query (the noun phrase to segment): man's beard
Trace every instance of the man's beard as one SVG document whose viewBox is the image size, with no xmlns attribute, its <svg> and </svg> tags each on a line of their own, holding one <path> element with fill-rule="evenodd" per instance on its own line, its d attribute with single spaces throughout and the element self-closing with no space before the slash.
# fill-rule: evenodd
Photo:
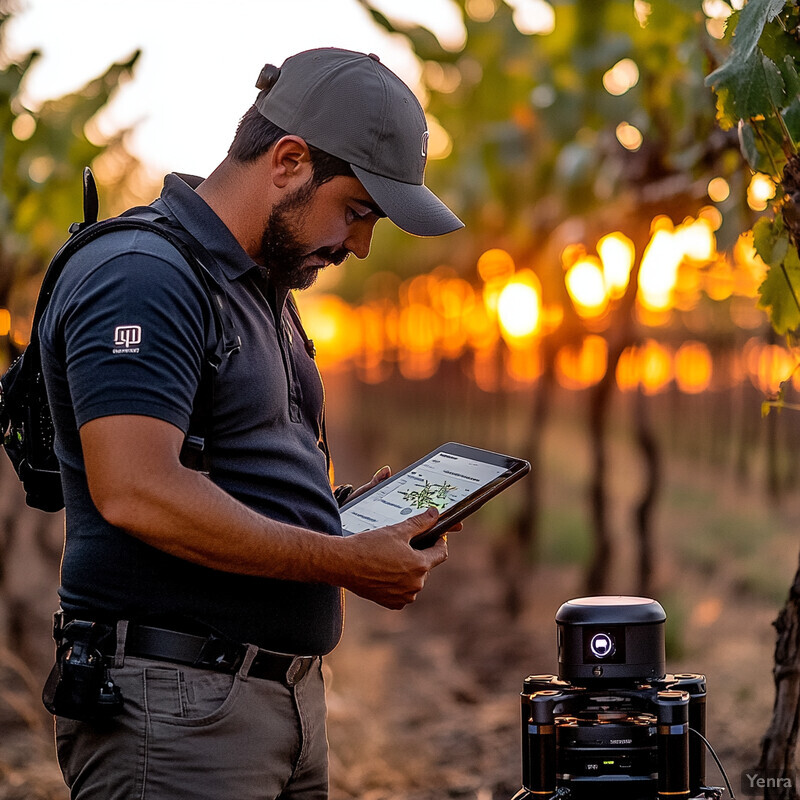
<svg viewBox="0 0 800 800">
<path fill-rule="evenodd" d="M 261 257 L 270 279 L 276 287 L 289 290 L 294 289 L 300 290 L 309 288 L 316 280 L 318 273 L 323 267 L 306 266 L 306 261 L 313 256 L 320 257 L 330 264 L 341 264 L 350 254 L 346 249 L 320 248 L 310 253 L 307 244 L 296 235 L 296 222 L 301 221 L 307 212 L 307 205 L 318 188 L 310 179 L 306 184 L 295 191 L 284 199 L 272 210 L 261 243 Z"/>
</svg>

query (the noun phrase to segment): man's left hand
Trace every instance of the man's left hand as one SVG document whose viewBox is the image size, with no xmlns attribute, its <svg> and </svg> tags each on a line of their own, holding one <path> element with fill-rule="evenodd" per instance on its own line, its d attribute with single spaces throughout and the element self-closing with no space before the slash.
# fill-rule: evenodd
<svg viewBox="0 0 800 800">
<path fill-rule="evenodd" d="M 376 486 L 381 482 L 389 478 L 392 474 L 391 468 L 388 466 L 383 466 L 375 473 L 370 481 L 356 489 L 346 498 L 348 503 Z"/>
</svg>

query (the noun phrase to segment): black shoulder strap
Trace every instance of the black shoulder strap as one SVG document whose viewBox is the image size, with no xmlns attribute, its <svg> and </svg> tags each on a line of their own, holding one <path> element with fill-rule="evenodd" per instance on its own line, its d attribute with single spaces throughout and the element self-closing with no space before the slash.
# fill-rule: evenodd
<svg viewBox="0 0 800 800">
<path fill-rule="evenodd" d="M 181 457 L 186 466 L 202 471 L 208 468 L 205 442 L 210 432 L 213 395 L 214 376 L 224 360 L 240 349 L 241 341 L 235 330 L 227 295 L 204 262 L 210 257 L 205 249 L 188 232 L 133 216 L 122 216 L 97 222 L 98 204 L 96 184 L 90 169 L 84 169 L 84 221 L 70 226 L 71 236 L 52 259 L 44 277 L 34 313 L 29 350 L 35 355 L 36 366 L 32 362 L 30 368 L 39 369 L 40 359 L 38 327 L 42 316 L 50 300 L 57 281 L 69 259 L 82 247 L 108 232 L 123 230 L 143 230 L 161 236 L 173 246 L 192 269 L 210 301 L 214 327 L 214 347 L 206 352 L 194 401 L 189 427 Z"/>
<path fill-rule="evenodd" d="M 121 216 L 100 221 L 91 221 L 92 208 L 96 217 L 97 205 L 96 187 L 91 172 L 87 167 L 84 173 L 84 212 L 90 215 L 81 223 L 74 223 L 70 228 L 72 235 L 59 250 L 51 261 L 43 279 L 34 313 L 31 340 L 38 342 L 38 324 L 50 300 L 57 281 L 69 259 L 81 248 L 108 232 L 123 230 L 141 230 L 153 233 L 167 240 L 180 254 L 192 269 L 211 302 L 212 311 L 218 343 L 211 357 L 218 367 L 224 357 L 237 351 L 240 347 L 240 340 L 235 331 L 226 294 L 196 251 L 202 246 L 187 232 L 136 217 Z M 207 255 L 203 247 L 203 254 Z"/>
<path fill-rule="evenodd" d="M 312 359 L 316 359 L 316 348 L 312 339 L 308 337 L 301 320 L 298 307 L 291 291 L 287 296 L 286 303 L 291 317 L 295 327 L 301 336 L 307 353 Z M 323 393 L 323 403 L 320 420 L 320 442 L 326 458 L 327 469 L 330 476 L 332 460 L 327 440 L 325 404 Z"/>
<path fill-rule="evenodd" d="M 119 217 L 96 223 L 96 226 L 108 224 L 117 229 L 141 229 L 157 234 L 168 241 L 181 255 L 191 267 L 211 302 L 216 334 L 216 344 L 214 350 L 206 356 L 211 359 L 216 370 L 223 360 L 240 349 L 241 341 L 236 331 L 227 295 L 207 265 L 214 260 L 205 247 L 186 230 L 170 223 L 166 220 L 157 222 L 130 215 L 129 211 Z"/>
<path fill-rule="evenodd" d="M 241 349 L 241 341 L 234 326 L 227 295 L 205 264 L 213 262 L 213 258 L 202 244 L 185 229 L 163 223 L 148 222 L 149 229 L 168 239 L 193 267 L 211 302 L 216 334 L 214 348 L 206 353 L 201 369 L 200 379 L 195 396 L 187 433 L 180 456 L 182 463 L 189 468 L 202 472 L 209 472 L 210 460 L 207 443 L 212 431 L 215 384 L 215 376 L 224 360 Z M 135 217 L 121 217 L 128 221 L 147 222 Z"/>
</svg>

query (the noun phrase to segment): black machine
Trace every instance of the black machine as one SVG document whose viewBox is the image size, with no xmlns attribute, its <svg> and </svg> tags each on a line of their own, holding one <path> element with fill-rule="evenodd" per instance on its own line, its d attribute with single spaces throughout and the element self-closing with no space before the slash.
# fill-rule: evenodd
<svg viewBox="0 0 800 800">
<path fill-rule="evenodd" d="M 512 800 L 687 800 L 691 798 L 721 798 L 723 789 L 705 786 L 705 760 L 706 676 L 692 673 L 668 674 L 665 667 L 664 610 L 657 601 L 642 597 L 606 596 L 578 598 L 563 604 L 556 614 L 559 675 L 531 675 L 525 679 L 521 696 L 522 720 L 522 788 Z"/>
</svg>

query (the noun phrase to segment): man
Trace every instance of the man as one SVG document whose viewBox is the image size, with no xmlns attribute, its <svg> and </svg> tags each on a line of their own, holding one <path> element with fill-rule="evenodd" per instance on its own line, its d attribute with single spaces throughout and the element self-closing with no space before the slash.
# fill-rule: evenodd
<svg viewBox="0 0 800 800">
<path fill-rule="evenodd" d="M 224 360 L 215 379 L 207 475 L 183 466 L 180 458 L 213 326 L 210 299 L 185 259 L 162 236 L 144 231 L 112 231 L 87 244 L 67 263 L 40 327 L 44 370 L 54 417 L 66 504 L 66 536 L 60 593 L 63 615 L 56 637 L 80 668 L 71 685 L 88 693 L 89 712 L 56 717 L 58 757 L 72 797 L 79 800 L 326 797 L 327 753 L 320 657 L 335 647 L 342 631 L 342 587 L 392 609 L 413 601 L 430 571 L 447 557 L 445 541 L 420 552 L 409 547 L 410 538 L 434 524 L 433 510 L 394 526 L 343 538 L 337 504 L 328 481 L 322 412 L 322 384 L 288 296 L 291 289 L 308 287 L 321 268 L 368 254 L 373 228 L 382 215 L 413 234 L 438 236 L 462 224 L 423 184 L 427 137 L 424 113 L 409 89 L 373 55 L 323 48 L 306 52 L 261 72 L 257 102 L 243 118 L 228 155 L 207 180 L 169 175 L 160 199 L 135 214 L 188 233 L 205 249 L 214 281 L 225 291 L 241 348 Z M 91 668 L 102 669 L 101 701 L 86 677 Z M 369 486 L 389 475 L 381 469 Z"/>
</svg>

